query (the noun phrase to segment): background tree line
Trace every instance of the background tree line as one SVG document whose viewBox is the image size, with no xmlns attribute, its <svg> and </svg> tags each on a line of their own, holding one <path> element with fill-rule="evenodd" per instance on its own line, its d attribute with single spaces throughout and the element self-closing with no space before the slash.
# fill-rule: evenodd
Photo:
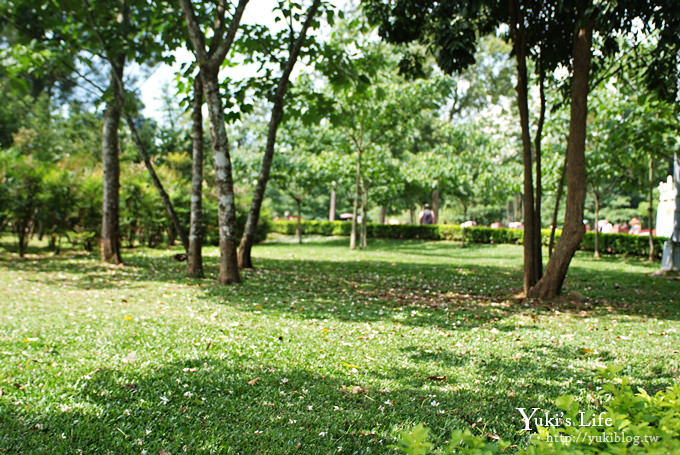
<svg viewBox="0 0 680 455">
<path fill-rule="evenodd" d="M 50 236 L 56 249 L 62 236 L 91 248 L 98 242 L 103 261 L 122 262 L 121 245 L 181 242 L 189 257 L 189 274 L 202 275 L 201 247 L 204 241 L 220 244 L 220 283 L 238 282 L 240 267 L 252 267 L 251 250 L 268 217 L 291 212 L 300 217 L 326 218 L 332 190 L 337 213 L 352 212 L 351 247 L 367 247 L 365 221 L 395 217 L 412 222 L 423 203 L 431 202 L 439 222 L 524 221 L 525 293 L 538 297 L 557 294 L 584 229 L 583 220 L 606 217 L 617 222 L 646 209 L 651 229 L 655 181 L 665 176 L 677 141 L 677 72 L 670 62 L 677 53 L 677 12 L 665 1 L 626 6 L 617 3 L 502 1 L 367 1 L 344 12 L 323 1 L 274 1 L 272 14 L 280 28 L 242 22 L 249 1 L 232 2 L 59 0 L 39 5 L 22 1 L 7 2 L 0 10 L 2 49 L 0 76 L 7 101 L 1 106 L 0 227 L 16 232 L 22 254 L 31 235 Z M 135 84 L 143 68 L 173 60 L 179 49 L 191 50 L 195 60 L 184 67 L 166 100 L 167 119 L 161 123 L 143 117 Z M 544 272 L 540 229 L 563 221 L 564 231 Z M 252 76 L 236 77 L 230 69 L 248 65 L 258 67 Z"/>
</svg>

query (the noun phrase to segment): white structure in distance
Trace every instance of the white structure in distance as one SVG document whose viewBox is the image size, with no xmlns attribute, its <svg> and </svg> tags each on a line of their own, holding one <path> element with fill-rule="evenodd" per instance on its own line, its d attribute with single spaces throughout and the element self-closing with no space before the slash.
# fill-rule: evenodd
<svg viewBox="0 0 680 455">
<path fill-rule="evenodd" d="M 657 210 L 656 231 L 656 236 L 669 237 L 672 235 L 674 227 L 674 221 L 675 201 L 677 193 L 676 187 L 672 175 L 669 175 L 666 181 L 659 184 L 660 198 Z"/>
</svg>

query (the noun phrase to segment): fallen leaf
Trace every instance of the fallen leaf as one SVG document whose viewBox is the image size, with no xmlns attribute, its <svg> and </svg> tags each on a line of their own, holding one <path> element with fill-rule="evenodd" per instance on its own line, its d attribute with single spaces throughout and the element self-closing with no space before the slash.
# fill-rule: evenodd
<svg viewBox="0 0 680 455">
<path fill-rule="evenodd" d="M 260 377 L 257 377 L 253 379 L 249 381 L 248 380 L 248 385 L 250 385 L 252 386 L 258 383 L 261 379 Z"/>
<path fill-rule="evenodd" d="M 367 393 L 367 389 L 357 385 L 349 387 L 342 384 L 341 389 L 341 393 L 349 393 L 357 395 L 363 393 Z"/>
<path fill-rule="evenodd" d="M 445 376 L 430 376 L 426 379 L 428 379 L 432 381 L 446 381 L 447 379 L 447 377 Z"/>
</svg>

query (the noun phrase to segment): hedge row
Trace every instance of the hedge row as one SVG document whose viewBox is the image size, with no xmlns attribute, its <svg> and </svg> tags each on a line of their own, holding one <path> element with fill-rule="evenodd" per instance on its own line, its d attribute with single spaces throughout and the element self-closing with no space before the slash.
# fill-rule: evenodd
<svg viewBox="0 0 680 455">
<path fill-rule="evenodd" d="M 457 225 L 394 225 L 367 223 L 367 235 L 372 238 L 441 240 L 460 241 L 465 237 L 465 243 L 494 244 L 521 244 L 523 240 L 523 229 L 517 229 L 480 227 L 470 227 L 464 229 Z M 623 254 L 635 256 L 647 256 L 649 252 L 649 236 L 613 234 L 600 234 L 599 249 L 601 254 Z M 303 234 L 329 236 L 348 236 L 351 232 L 351 223 L 340 221 L 302 221 Z M 273 221 L 270 231 L 282 234 L 292 235 L 296 233 L 297 221 Z M 594 251 L 595 233 L 590 231 L 585 234 L 580 246 L 580 250 Z M 665 238 L 661 237 L 654 237 L 654 245 L 657 256 L 661 255 Z M 545 229 L 541 231 L 543 244 L 547 246 L 551 230 Z M 556 242 L 560 237 L 559 229 L 556 233 Z"/>
<path fill-rule="evenodd" d="M 634 235 L 619 233 L 599 233 L 599 250 L 600 254 L 620 254 L 645 257 L 649 255 L 649 235 Z M 595 233 L 591 231 L 587 231 L 582 240 L 579 249 L 586 251 L 594 251 L 595 243 Z M 660 259 L 667 238 L 655 236 L 653 238 L 655 256 Z M 547 245 L 549 241 L 550 230 L 542 230 L 542 240 L 544 245 Z M 559 239 L 561 231 L 556 231 L 555 242 Z"/>
<path fill-rule="evenodd" d="M 372 223 L 367 223 L 367 233 L 370 238 L 409 239 L 444 240 L 461 240 L 463 230 L 459 226 L 447 225 L 392 225 Z M 340 221 L 302 221 L 303 234 L 329 236 L 348 236 L 351 232 L 351 223 Z M 273 221 L 272 232 L 283 234 L 294 235 L 296 231 L 297 221 Z"/>
</svg>

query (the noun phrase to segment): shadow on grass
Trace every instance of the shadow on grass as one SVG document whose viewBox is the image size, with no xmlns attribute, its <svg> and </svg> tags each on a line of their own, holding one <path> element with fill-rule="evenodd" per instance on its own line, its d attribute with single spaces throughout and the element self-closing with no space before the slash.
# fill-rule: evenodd
<svg viewBox="0 0 680 455">
<path fill-rule="evenodd" d="M 78 379 L 70 390 L 50 391 L 63 401 L 40 411 L 0 398 L 0 452 L 13 449 L 21 453 L 138 453 L 142 450 L 152 453 L 331 453 L 342 447 L 343 453 L 367 453 L 386 452 L 400 429 L 422 422 L 428 425 L 440 445 L 454 429 L 471 428 L 474 433 L 497 433 L 507 440 L 521 443 L 527 435 L 517 431 L 521 428 L 517 406 L 551 408 L 550 401 L 571 389 L 554 384 L 566 378 L 566 373 L 550 369 L 531 359 L 513 360 L 500 359 L 474 360 L 481 383 L 480 387 L 465 385 L 455 377 L 434 380 L 413 369 L 396 367 L 371 373 L 371 377 L 342 374 L 323 374 L 303 369 L 291 369 L 277 365 L 245 366 L 216 355 L 205 356 L 167 364 L 156 368 L 130 366 L 126 370 L 102 368 Z M 590 373 L 571 372 L 571 378 L 588 384 L 592 379 Z M 505 375 L 517 379 L 516 387 L 498 379 Z M 546 384 L 535 384 L 535 377 L 546 377 Z M 399 385 L 392 389 L 383 387 L 385 383 Z M 584 385 L 573 384 L 574 393 Z"/>
<path fill-rule="evenodd" d="M 0 397 L 0 453 L 117 453 L 223 453 L 289 454 L 294 453 L 335 453 L 341 446 L 344 453 L 385 453 L 400 429 L 420 423 L 427 424 L 439 446 L 456 429 L 470 428 L 476 434 L 498 434 L 504 439 L 520 444 L 526 441 L 527 434 L 522 432 L 518 407 L 557 410 L 551 403 L 562 394 L 583 394 L 583 390 L 594 390 L 600 383 L 594 382 L 592 372 L 543 364 L 538 356 L 528 355 L 518 359 L 438 356 L 439 361 L 465 363 L 477 380 L 450 374 L 446 377 L 429 376 L 420 369 L 396 366 L 360 375 L 338 373 L 330 374 L 272 364 L 250 365 L 251 359 L 230 359 L 216 353 L 153 367 L 131 365 L 124 369 L 100 368 L 78 379 L 66 389 L 49 391 L 60 399 L 46 409 L 24 406 L 14 397 Z M 415 360 L 430 361 L 429 357 L 412 356 Z"/>
<path fill-rule="evenodd" d="M 22 260 L 0 256 L 0 267 L 33 273 L 29 280 L 85 289 L 112 289 L 138 286 L 144 282 L 171 282 L 202 285 L 204 299 L 235 305 L 245 311 L 259 311 L 282 314 L 291 313 L 294 317 L 354 321 L 390 320 L 413 326 L 435 326 L 446 328 L 494 327 L 498 330 L 512 331 L 516 324 L 504 320 L 514 315 L 536 315 L 566 312 L 586 317 L 614 313 L 641 315 L 669 319 L 680 319 L 680 305 L 672 300 L 680 292 L 680 282 L 620 270 L 602 269 L 593 261 L 572 266 L 568 278 L 568 288 L 582 291 L 588 297 L 559 299 L 551 302 L 529 302 L 508 297 L 521 290 L 522 276 L 515 259 L 489 245 L 472 245 L 465 249 L 454 243 L 444 242 L 394 241 L 376 240 L 372 246 L 378 251 L 420 256 L 426 260 L 431 257 L 430 250 L 438 250 L 452 261 L 432 263 L 400 262 L 347 252 L 346 239 L 306 242 L 301 249 L 318 247 L 330 250 L 332 258 L 337 248 L 337 259 L 327 260 L 286 257 L 290 244 L 267 243 L 268 254 L 275 256 L 280 248 L 279 258 L 256 258 L 257 269 L 243 271 L 244 282 L 236 286 L 215 285 L 218 263 L 216 256 L 204 256 L 206 279 L 195 279 L 185 276 L 186 263 L 174 261 L 171 249 L 158 255 L 157 249 L 150 255 L 127 251 L 125 267 L 100 264 L 93 255 L 46 256 Z M 598 264 L 614 264 L 614 260 L 608 259 Z M 493 258 L 503 258 L 503 264 Z"/>
<path fill-rule="evenodd" d="M 129 287 L 135 287 L 137 282 L 149 281 L 172 282 L 194 282 L 195 280 L 186 276 L 186 263 L 178 262 L 173 258 L 174 252 L 168 249 L 166 256 L 146 256 L 137 251 L 129 250 L 124 251 L 124 265 L 116 265 L 100 262 L 97 254 L 75 250 L 63 251 L 58 256 L 48 252 L 44 249 L 35 249 L 41 254 L 29 254 L 24 258 L 20 258 L 16 255 L 0 255 L 0 267 L 10 270 L 35 273 L 26 280 L 60 286 L 72 286 L 83 290 L 96 289 L 116 289 L 122 286 Z"/>
</svg>

